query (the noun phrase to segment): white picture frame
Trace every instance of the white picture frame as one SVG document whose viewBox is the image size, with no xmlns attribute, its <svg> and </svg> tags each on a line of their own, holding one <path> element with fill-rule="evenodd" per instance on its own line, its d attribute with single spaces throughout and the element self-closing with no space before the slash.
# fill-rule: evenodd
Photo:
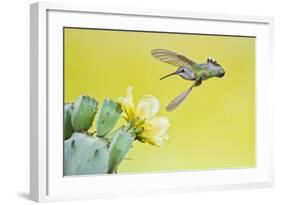
<svg viewBox="0 0 281 205">
<path fill-rule="evenodd" d="M 31 131 L 30 138 L 30 198 L 36 202 L 45 201 L 81 199 L 92 199 L 102 197 L 107 197 L 182 192 L 218 190 L 259 187 L 273 187 L 273 138 L 271 118 L 273 111 L 271 104 L 274 98 L 271 81 L 273 77 L 272 55 L 273 37 L 273 19 L 269 17 L 245 16 L 177 11 L 166 11 L 127 9 L 97 8 L 93 5 L 62 3 L 32 3 L 30 14 L 30 51 L 31 55 L 30 64 L 30 75 L 31 79 L 30 88 L 31 93 L 30 100 Z M 252 36 L 257 36 L 256 57 L 256 161 L 257 167 L 250 169 L 239 169 L 196 171 L 189 171 L 149 174 L 127 174 L 75 177 L 63 177 L 62 171 L 63 161 L 62 151 L 63 147 L 62 137 L 55 137 L 62 135 L 62 103 L 63 90 L 62 79 L 62 30 L 64 26 L 75 27 L 111 28 L 127 30 L 140 30 L 195 33 Z M 182 26 L 193 24 L 192 29 Z"/>
</svg>

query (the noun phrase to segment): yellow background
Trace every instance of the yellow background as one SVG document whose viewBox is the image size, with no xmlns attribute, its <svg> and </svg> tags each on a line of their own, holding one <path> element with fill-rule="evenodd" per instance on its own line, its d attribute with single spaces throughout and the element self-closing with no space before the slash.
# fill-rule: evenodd
<svg viewBox="0 0 281 205">
<path fill-rule="evenodd" d="M 133 86 L 134 101 L 137 103 L 141 96 L 149 94 L 157 97 L 160 101 L 161 106 L 159 116 L 165 115 L 169 118 L 171 126 L 169 130 L 170 140 L 161 148 L 138 142 L 135 142 L 127 157 L 121 164 L 118 173 L 134 172 L 205 169 L 251 167 L 255 167 L 255 38 L 241 37 L 158 33 L 114 31 L 64 28 L 64 52 L 65 58 L 64 75 L 65 102 L 73 102 L 81 94 L 89 95 L 95 98 L 101 103 L 104 98 L 110 97 L 116 100 L 119 96 L 124 96 L 128 86 Z M 156 48 L 162 48 L 172 50 L 182 54 L 198 63 L 206 62 L 208 56 L 214 57 L 225 69 L 226 75 L 222 78 L 213 78 L 203 82 L 201 86 L 195 88 L 182 105 L 174 111 L 166 112 L 165 107 L 174 97 L 189 87 L 192 83 L 175 75 L 160 82 L 159 78 L 174 71 L 176 67 L 160 62 L 151 56 L 150 51 Z"/>
</svg>

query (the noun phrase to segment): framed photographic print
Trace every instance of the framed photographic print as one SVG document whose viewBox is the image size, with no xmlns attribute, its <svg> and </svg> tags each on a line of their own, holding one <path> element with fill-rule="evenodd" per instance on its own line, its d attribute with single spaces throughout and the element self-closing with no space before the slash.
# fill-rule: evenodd
<svg viewBox="0 0 281 205">
<path fill-rule="evenodd" d="M 271 82 L 273 76 L 272 57 L 272 19 L 268 17 L 257 17 L 172 11 L 97 8 L 92 5 L 49 3 L 37 3 L 31 5 L 31 142 L 31 180 L 30 185 L 31 199 L 37 201 L 68 200 L 75 199 L 122 196 L 157 193 L 166 193 L 260 187 L 271 187 L 273 182 L 272 153 L 272 123 L 270 122 L 273 111 L 271 104 L 273 97 Z"/>
</svg>

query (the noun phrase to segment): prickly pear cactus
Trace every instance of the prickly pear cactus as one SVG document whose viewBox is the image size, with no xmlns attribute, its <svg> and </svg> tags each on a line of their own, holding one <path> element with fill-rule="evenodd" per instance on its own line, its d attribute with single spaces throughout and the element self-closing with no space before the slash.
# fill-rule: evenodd
<svg viewBox="0 0 281 205">
<path fill-rule="evenodd" d="M 74 133 L 71 138 L 65 141 L 64 146 L 64 176 L 77 175 L 103 174 L 106 174 L 108 171 L 108 159 L 109 157 L 107 144 L 99 138 L 91 136 L 81 133 Z"/>
<path fill-rule="evenodd" d="M 74 132 L 74 128 L 73 128 L 71 120 L 71 116 L 73 111 L 73 104 L 65 104 L 64 107 L 64 138 L 65 140 L 71 137 L 72 133 Z"/>
<path fill-rule="evenodd" d="M 114 127 L 120 117 L 120 116 L 122 112 L 121 105 L 114 101 L 110 99 L 105 99 L 103 102 L 102 106 L 99 111 L 97 117 L 96 122 L 97 132 L 97 136 L 101 137 L 110 132 Z"/>
<path fill-rule="evenodd" d="M 87 131 L 92 125 L 92 123 L 97 111 L 98 102 L 94 99 L 89 97 L 90 96 L 79 96 L 79 97 L 74 104 L 73 109 L 71 120 L 72 121 L 72 125 L 75 131 Z"/>
<path fill-rule="evenodd" d="M 134 131 L 130 123 L 129 123 L 113 131 L 113 129 L 120 118 L 122 111 L 120 104 L 110 99 L 105 99 L 101 107 L 98 112 L 98 102 L 88 96 L 79 96 L 74 104 L 65 104 L 64 111 L 64 176 L 115 173 L 119 165 L 130 149 L 135 138 Z M 88 132 L 92 125 L 97 112 L 96 123 L 96 130 L 93 134 Z"/>
</svg>

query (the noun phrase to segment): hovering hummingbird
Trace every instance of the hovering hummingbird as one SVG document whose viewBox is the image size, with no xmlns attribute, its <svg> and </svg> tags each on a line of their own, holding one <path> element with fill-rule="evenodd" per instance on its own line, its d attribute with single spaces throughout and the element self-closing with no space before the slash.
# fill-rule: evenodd
<svg viewBox="0 0 281 205">
<path fill-rule="evenodd" d="M 221 78 L 225 75 L 225 71 L 221 66 L 214 58 L 208 57 L 206 63 L 197 63 L 189 59 L 182 55 L 175 52 L 164 49 L 155 49 L 151 51 L 152 56 L 161 61 L 172 65 L 178 67 L 176 71 L 159 79 L 161 80 L 170 76 L 174 75 L 178 75 L 186 80 L 195 81 L 187 90 L 183 92 L 170 102 L 166 108 L 167 111 L 171 111 L 177 108 L 184 100 L 194 87 L 201 85 L 202 81 L 208 79 L 212 77 L 217 77 Z"/>
</svg>

